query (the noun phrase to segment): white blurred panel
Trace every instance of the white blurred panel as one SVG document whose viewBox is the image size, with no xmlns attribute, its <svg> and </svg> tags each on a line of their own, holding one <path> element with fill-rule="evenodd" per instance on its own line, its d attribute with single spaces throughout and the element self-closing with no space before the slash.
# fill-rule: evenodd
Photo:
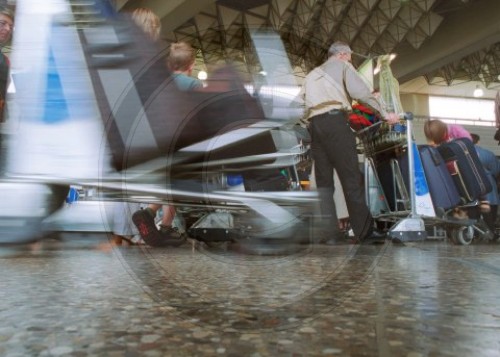
<svg viewBox="0 0 500 357">
<path fill-rule="evenodd" d="M 19 0 L 16 15 L 17 20 L 12 53 L 13 79 L 16 90 L 9 105 L 16 108 L 16 116 L 6 119 L 15 130 L 9 142 L 7 171 L 11 174 L 32 175 L 46 175 L 69 178 L 96 178 L 109 156 L 103 128 L 78 33 L 74 26 L 61 24 L 61 20 L 67 21 L 73 18 L 67 1 L 45 0 L 42 7 L 38 0 Z"/>
</svg>

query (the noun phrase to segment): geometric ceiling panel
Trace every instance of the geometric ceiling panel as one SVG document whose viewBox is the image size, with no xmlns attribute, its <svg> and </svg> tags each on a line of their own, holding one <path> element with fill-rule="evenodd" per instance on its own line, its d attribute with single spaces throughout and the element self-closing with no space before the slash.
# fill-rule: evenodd
<svg viewBox="0 0 500 357">
<path fill-rule="evenodd" d="M 435 0 L 413 0 L 413 4 L 414 4 L 421 9 L 421 10 L 426 12 L 430 10 L 432 6 L 435 2 Z M 465 0 L 464 2 L 468 1 L 469 0 Z"/>
<path fill-rule="evenodd" d="M 332 30 L 336 24 L 335 17 L 335 15 L 328 10 L 325 9 L 320 16 L 319 23 L 319 30 L 325 33 L 326 34 L 330 34 Z"/>
<path fill-rule="evenodd" d="M 409 28 L 414 28 L 420 19 L 424 12 L 419 8 L 418 7 L 413 5 L 413 3 L 409 3 L 408 6 L 403 6 L 398 14 L 398 18 Z"/>
<path fill-rule="evenodd" d="M 362 5 L 365 9 L 370 10 L 372 9 L 374 5 L 379 1 L 377 0 L 362 0 L 358 2 Z"/>
<path fill-rule="evenodd" d="M 283 23 L 281 19 L 281 17 L 278 11 L 272 6 L 270 6 L 269 19 L 269 23 L 272 28 L 278 30 L 282 28 Z"/>
<path fill-rule="evenodd" d="M 424 32 L 419 28 L 416 28 L 409 31 L 406 36 L 406 39 L 409 44 L 413 46 L 413 48 L 418 50 L 420 47 L 428 37 L 426 33 Z"/>
<path fill-rule="evenodd" d="M 386 53 L 396 53 L 397 57 L 393 64 L 396 77 L 404 77 L 405 82 L 423 75 L 429 83 L 452 85 L 459 82 L 480 80 L 489 88 L 500 88 L 500 32 L 498 17 L 500 13 L 500 0 L 209 0 L 175 0 L 178 4 L 186 3 L 182 16 L 184 23 L 172 29 L 168 27 L 169 22 L 178 24 L 179 11 L 175 12 L 176 18 L 170 19 L 166 9 L 171 9 L 174 1 L 158 0 L 154 8 L 162 14 L 162 23 L 167 25 L 161 37 L 170 40 L 185 40 L 204 52 L 203 58 L 207 64 L 224 61 L 234 63 L 243 71 L 256 71 L 256 56 L 249 40 L 249 28 L 269 28 L 277 32 L 281 37 L 295 72 L 303 74 L 326 59 L 329 46 L 334 41 L 343 41 L 349 44 L 355 52 L 365 56 L 375 56 Z M 121 0 L 123 9 L 127 11 L 142 5 L 144 0 Z M 353 55 L 353 65 L 360 65 L 366 58 Z M 185 12 L 192 9 L 192 13 Z"/>
<path fill-rule="evenodd" d="M 263 28 L 267 23 L 267 19 L 259 16 L 252 15 L 248 13 L 244 14 L 245 23 L 248 29 L 257 30 Z"/>
<path fill-rule="evenodd" d="M 351 21 L 355 24 L 358 29 L 360 29 L 367 19 L 370 13 L 370 8 L 365 7 L 361 0 L 359 2 L 352 3 L 354 4 L 350 7 L 350 8 L 347 14 L 347 15 Z"/>
<path fill-rule="evenodd" d="M 392 19 L 396 16 L 400 9 L 402 5 L 402 2 L 398 0 L 381 0 L 378 6 L 379 9 L 386 15 L 388 19 Z"/>
<path fill-rule="evenodd" d="M 218 6 L 219 13 L 220 19 L 219 21 L 221 22 L 226 30 L 230 27 L 237 18 L 241 17 L 241 12 L 224 6 Z"/>
<path fill-rule="evenodd" d="M 307 33 L 308 29 L 308 25 L 313 15 L 313 5 L 306 1 L 302 1 L 297 4 L 295 16 L 293 20 L 294 26 L 293 26 L 295 33 L 301 37 Z"/>
<path fill-rule="evenodd" d="M 386 29 L 389 24 L 391 20 L 382 10 L 377 10 L 373 12 L 373 13 L 370 20 L 370 24 L 374 32 L 379 35 Z"/>
<path fill-rule="evenodd" d="M 332 19 L 335 19 L 339 17 L 342 13 L 347 5 L 347 2 L 337 1 L 326 1 L 323 5 L 323 10 L 324 12 L 328 12 Z"/>
<path fill-rule="evenodd" d="M 296 9 L 295 15 L 295 22 L 303 26 L 307 26 L 307 25 L 311 19 L 311 17 L 313 14 L 314 0 L 312 0 L 313 2 L 311 3 L 311 0 L 309 1 L 302 1 L 298 2 Z"/>
<path fill-rule="evenodd" d="M 400 42 L 404 40 L 406 36 L 410 29 L 409 24 L 399 17 L 396 17 L 391 23 L 386 30 L 387 33 L 390 34 L 395 41 Z"/>
<path fill-rule="evenodd" d="M 419 23 L 418 21 L 417 27 L 422 31 L 428 36 L 430 37 L 437 29 L 441 23 L 443 19 L 443 17 L 437 14 L 430 12 L 428 12 L 421 17 Z"/>
<path fill-rule="evenodd" d="M 268 4 L 266 4 L 259 7 L 251 9 L 250 9 L 246 12 L 267 18 L 270 7 L 270 5 Z"/>
<path fill-rule="evenodd" d="M 342 27 L 338 30 L 342 35 L 343 33 L 342 40 L 348 43 L 352 43 L 351 42 L 355 37 L 361 29 L 359 25 L 350 17 L 346 17 L 342 23 Z"/>
<path fill-rule="evenodd" d="M 376 32 L 370 24 L 366 24 L 365 27 L 364 31 L 361 32 L 358 38 L 358 40 L 362 40 L 366 47 L 365 51 L 356 51 L 363 53 L 370 50 L 373 46 L 379 37 L 379 33 Z M 358 48 L 361 46 L 355 46 Z"/>
<path fill-rule="evenodd" d="M 296 1 L 294 0 L 273 0 L 272 3 L 272 7 L 277 11 L 278 15 L 279 16 L 283 16 L 290 6 L 292 2 Z"/>
<path fill-rule="evenodd" d="M 399 40 L 392 36 L 391 32 L 387 30 L 385 34 L 378 39 L 376 45 L 373 47 L 377 49 L 373 51 L 376 54 L 384 54 L 393 53 L 395 48 L 399 45 Z"/>
<path fill-rule="evenodd" d="M 200 36 L 202 37 L 208 32 L 206 31 L 212 30 L 219 27 L 219 22 L 218 24 L 217 18 L 204 14 L 199 14 L 194 17 L 194 20 L 196 24 Z"/>
</svg>

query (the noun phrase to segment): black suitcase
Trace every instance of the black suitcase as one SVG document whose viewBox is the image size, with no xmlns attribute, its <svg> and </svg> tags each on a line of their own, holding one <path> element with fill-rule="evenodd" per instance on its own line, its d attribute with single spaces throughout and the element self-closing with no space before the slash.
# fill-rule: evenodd
<svg viewBox="0 0 500 357">
<path fill-rule="evenodd" d="M 479 159 L 472 141 L 466 138 L 458 138 L 446 143 L 439 145 L 438 150 L 446 162 L 447 168 L 451 175 L 460 195 L 465 202 L 473 202 L 492 190 L 491 184 L 487 176 L 483 166 Z"/>
<path fill-rule="evenodd" d="M 433 203 L 436 208 L 441 208 L 445 210 L 458 206 L 461 202 L 461 198 L 445 162 L 438 150 L 434 147 L 427 145 L 420 145 L 418 148 L 427 182 Z"/>
</svg>

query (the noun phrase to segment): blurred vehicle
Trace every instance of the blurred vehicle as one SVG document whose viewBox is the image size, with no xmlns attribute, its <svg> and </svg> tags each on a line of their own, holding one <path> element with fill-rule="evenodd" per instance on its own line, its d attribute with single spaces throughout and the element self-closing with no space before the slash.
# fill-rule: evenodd
<svg viewBox="0 0 500 357">
<path fill-rule="evenodd" d="M 51 0 L 41 3 L 34 0 L 18 0 L 16 6 L 16 32 L 14 37 L 12 59 L 12 84 L 16 91 L 8 97 L 8 117 L 2 128 L 2 174 L 0 189 L 10 198 L 0 203 L 0 244 L 20 243 L 38 239 L 43 233 L 43 221 L 62 206 L 70 185 L 93 187 L 101 201 L 125 201 L 169 203 L 177 207 L 181 229 L 194 238 L 204 241 L 249 240 L 307 241 L 310 237 L 310 221 L 316 201 L 315 193 L 301 190 L 296 167 L 305 158 L 307 151 L 295 134 L 294 124 L 301 115 L 301 109 L 292 105 L 297 86 L 280 37 L 273 33 L 249 31 L 264 77 L 246 87 L 238 74 L 228 65 L 213 72 L 203 90 L 189 93 L 178 91 L 163 61 L 164 51 L 145 36 L 126 15 L 115 13 L 108 0 L 74 4 L 70 1 Z M 83 20 L 77 17 L 77 13 L 92 14 Z"/>
</svg>

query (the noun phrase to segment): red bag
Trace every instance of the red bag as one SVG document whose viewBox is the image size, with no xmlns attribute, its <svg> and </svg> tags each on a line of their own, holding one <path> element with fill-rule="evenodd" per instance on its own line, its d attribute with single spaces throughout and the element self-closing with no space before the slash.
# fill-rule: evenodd
<svg viewBox="0 0 500 357">
<path fill-rule="evenodd" d="M 349 119 L 350 125 L 353 130 L 358 131 L 372 125 L 372 123 L 364 116 L 353 112 L 349 114 Z"/>
<path fill-rule="evenodd" d="M 353 130 L 358 131 L 370 126 L 381 119 L 369 108 L 357 103 L 352 106 L 352 111 L 349 115 L 350 126 Z"/>
</svg>

